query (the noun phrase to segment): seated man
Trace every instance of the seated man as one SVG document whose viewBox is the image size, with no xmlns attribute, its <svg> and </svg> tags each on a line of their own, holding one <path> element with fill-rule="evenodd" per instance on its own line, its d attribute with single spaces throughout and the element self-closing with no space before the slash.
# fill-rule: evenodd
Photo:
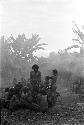
<svg viewBox="0 0 84 125">
<path fill-rule="evenodd" d="M 15 93 L 15 88 L 13 87 L 9 89 L 7 97 L 7 100 L 10 100 Z"/>
<path fill-rule="evenodd" d="M 49 76 L 46 76 L 45 79 L 44 85 L 48 85 L 49 83 Z"/>
<path fill-rule="evenodd" d="M 55 104 L 57 96 L 56 93 L 56 87 L 57 89 L 56 85 L 57 75 L 57 70 L 53 70 L 53 76 L 49 77 L 48 75 L 46 78 L 46 83 L 45 81 L 46 87 L 47 96 L 48 102 L 48 106 L 50 107 Z"/>
<path fill-rule="evenodd" d="M 15 91 L 15 95 L 16 95 L 19 100 L 21 96 L 20 93 L 23 86 L 21 82 L 19 82 L 15 85 L 14 89 Z"/>
<path fill-rule="evenodd" d="M 22 103 L 26 103 L 27 105 L 28 102 L 32 102 L 32 94 L 30 89 L 26 86 L 24 86 L 21 91 L 21 99 L 20 99 Z"/>
<path fill-rule="evenodd" d="M 50 89 L 51 89 L 52 81 L 52 77 L 48 76 L 47 77 L 46 75 L 44 84 L 46 91 Z"/>
<path fill-rule="evenodd" d="M 11 110 L 15 110 L 13 109 L 18 108 L 19 102 L 20 104 L 19 100 L 16 95 L 13 95 L 11 99 L 10 98 L 9 109 Z"/>
</svg>

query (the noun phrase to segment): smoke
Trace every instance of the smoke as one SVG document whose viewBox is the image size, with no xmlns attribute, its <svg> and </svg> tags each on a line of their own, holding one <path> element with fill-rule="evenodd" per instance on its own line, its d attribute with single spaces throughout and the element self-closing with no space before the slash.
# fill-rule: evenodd
<svg viewBox="0 0 84 125">
<path fill-rule="evenodd" d="M 56 89 L 60 92 L 65 92 L 65 91 L 69 92 L 69 91 L 72 87 L 74 83 L 75 83 L 78 78 L 83 77 L 84 79 L 84 60 L 82 56 L 81 57 L 79 53 L 71 53 L 71 54 L 69 53 L 61 55 L 59 54 L 54 53 L 53 56 L 49 56 L 47 59 L 46 63 L 43 63 L 43 65 L 41 61 L 40 70 L 42 74 L 42 79 L 44 80 L 46 75 L 52 76 L 52 71 L 53 69 L 57 69 L 58 71 L 58 77 L 57 81 L 56 85 L 57 83 L 57 88 L 59 89 Z"/>
<path fill-rule="evenodd" d="M 82 76 L 84 76 L 84 69 L 83 71 L 84 67 L 84 61 L 83 57 L 82 57 L 78 54 L 72 54 L 58 55 L 56 54 L 52 57 L 48 57 L 47 62 L 47 63 L 40 64 L 42 65 L 40 66 L 42 71 L 43 71 L 43 73 L 47 75 L 51 74 L 51 70 L 56 68 L 59 72 L 67 72 L 71 73 L 75 75 Z"/>
</svg>

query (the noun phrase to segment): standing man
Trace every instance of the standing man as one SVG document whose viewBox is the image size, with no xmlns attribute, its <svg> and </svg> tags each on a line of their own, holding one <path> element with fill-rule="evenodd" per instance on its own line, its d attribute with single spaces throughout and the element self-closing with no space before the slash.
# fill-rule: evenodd
<svg viewBox="0 0 84 125">
<path fill-rule="evenodd" d="M 37 64 L 34 64 L 32 67 L 33 71 L 30 72 L 30 82 L 32 85 L 33 89 L 33 93 L 34 97 L 37 96 L 37 95 L 39 91 L 39 86 L 41 82 L 41 73 L 42 72 L 38 71 L 39 67 Z"/>
</svg>

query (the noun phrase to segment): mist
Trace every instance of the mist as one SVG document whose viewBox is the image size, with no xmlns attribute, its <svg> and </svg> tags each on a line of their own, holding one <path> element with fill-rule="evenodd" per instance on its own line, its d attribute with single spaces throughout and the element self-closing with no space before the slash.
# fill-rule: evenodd
<svg viewBox="0 0 84 125">
<path fill-rule="evenodd" d="M 16 77 L 19 82 L 23 76 L 27 81 L 30 77 L 30 72 L 32 69 L 32 65 L 36 63 L 37 64 L 39 65 L 39 70 L 41 71 L 42 77 L 43 82 L 44 80 L 46 75 L 52 76 L 52 70 L 56 68 L 58 71 L 58 78 L 57 83 L 60 89 L 64 87 L 68 87 L 70 90 L 70 88 L 75 80 L 79 77 L 84 77 L 84 28 L 82 12 L 84 11 L 83 2 L 84 1 L 74 1 L 70 0 L 68 1 L 64 0 L 56 1 L 52 0 L 46 1 L 40 1 L 38 0 L 34 1 L 36 2 L 27 0 L 23 1 L 24 0 L 10 1 L 11 0 L 5 1 L 4 0 L 0 2 L 1 20 L 2 18 L 1 25 L 2 29 L 0 39 L 0 56 L 1 60 L 0 77 L 0 87 L 12 86 L 12 82 L 14 77 Z M 50 52 L 45 58 L 44 54 L 45 50 L 45 53 Z M 37 56 L 39 52 L 41 56 Z M 78 53 L 76 50 L 77 48 L 79 51 Z M 74 51 L 72 52 L 73 47 Z M 79 6 L 80 4 L 81 8 Z M 76 20 L 74 21 L 71 20 Z M 41 54 L 40 52 L 41 49 Z"/>
<path fill-rule="evenodd" d="M 52 76 L 52 71 L 53 69 L 57 69 L 58 71 L 58 77 L 57 82 L 58 90 L 61 92 L 65 90 L 66 88 L 69 90 L 70 90 L 74 82 L 80 77 L 84 77 L 84 58 L 83 53 L 81 53 L 75 52 L 71 53 L 67 50 L 63 50 L 56 52 L 52 52 L 48 55 L 50 56 L 45 57 L 42 55 L 41 57 L 37 57 L 39 56 L 35 54 L 36 51 L 42 49 L 43 52 L 45 50 L 45 46 L 47 46 L 48 45 L 44 43 L 40 43 L 40 36 L 36 34 L 32 35 L 32 37 L 28 38 L 26 38 L 25 34 L 21 34 L 23 35 L 19 35 L 15 38 L 12 34 L 9 38 L 6 39 L 3 35 L 1 38 L 1 69 L 0 73 L 1 83 L 1 87 L 13 86 L 12 85 L 13 78 L 17 78 L 18 81 L 21 81 L 22 76 L 23 77 L 27 80 L 26 81 L 30 78 L 30 72 L 32 69 L 32 65 L 36 63 L 37 64 L 39 65 L 39 70 L 41 71 L 42 77 L 42 81 L 44 81 L 46 75 Z"/>
</svg>

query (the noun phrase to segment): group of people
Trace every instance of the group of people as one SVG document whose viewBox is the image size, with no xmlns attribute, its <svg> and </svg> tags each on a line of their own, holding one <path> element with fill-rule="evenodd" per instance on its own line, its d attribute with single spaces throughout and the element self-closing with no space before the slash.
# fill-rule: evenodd
<svg viewBox="0 0 84 125">
<path fill-rule="evenodd" d="M 54 96 L 55 91 L 56 93 L 56 88 L 57 88 L 56 84 L 58 73 L 59 72 L 55 69 L 51 72 L 53 73 L 52 76 L 45 76 L 45 80 L 44 83 L 41 83 L 42 79 L 41 81 L 41 72 L 37 69 L 39 69 L 39 66 L 35 64 L 35 65 L 32 66 L 33 71 L 30 72 L 30 83 L 32 84 L 33 88 L 33 97 L 34 99 L 37 98 L 38 93 L 42 93 L 42 95 L 47 95 L 48 97 L 48 101 L 51 102 L 51 97 L 55 97 Z M 54 98 L 53 99 L 53 101 L 55 101 Z"/>
<path fill-rule="evenodd" d="M 54 97 L 53 94 L 56 90 L 57 86 L 56 88 L 56 84 L 58 73 L 59 72 L 55 69 L 51 72 L 53 72 L 52 76 L 45 76 L 45 80 L 43 84 L 41 81 L 42 81 L 41 78 L 41 72 L 39 70 L 39 66 L 36 64 L 35 63 L 32 67 L 32 71 L 30 73 L 30 81 L 27 85 L 26 82 L 26 81 L 23 77 L 20 82 L 19 81 L 18 83 L 16 78 L 14 78 L 13 83 L 13 87 L 10 89 L 5 91 L 9 91 L 8 92 L 7 100 L 10 100 L 12 97 L 12 100 L 10 101 L 19 100 L 24 103 L 24 100 L 26 104 L 27 100 L 30 102 L 31 102 L 33 101 L 31 100 L 36 101 L 38 95 L 48 95 L 48 101 L 49 101 L 52 99 L 50 98 L 52 94 L 52 97 Z M 40 98 L 42 96 L 39 96 L 39 100 Z M 17 96 L 17 100 L 16 98 Z"/>
<path fill-rule="evenodd" d="M 43 84 L 42 81 L 41 76 L 41 72 L 39 70 L 39 66 L 36 64 L 35 63 L 32 67 L 32 71 L 30 73 L 30 83 L 32 86 L 33 91 L 37 91 L 38 92 L 40 87 L 43 86 L 45 86 L 47 88 L 49 86 L 53 87 L 52 88 L 52 89 L 56 89 L 56 84 L 58 73 L 58 71 L 56 69 L 52 70 L 52 76 L 45 76 L 45 80 Z M 29 83 L 22 77 L 20 83 L 19 81 L 18 83 L 16 78 L 13 79 L 13 86 L 15 86 L 15 87 L 19 84 L 21 84 L 21 86 L 28 86 Z"/>
<path fill-rule="evenodd" d="M 39 69 L 39 66 L 35 64 L 35 65 L 32 66 L 33 71 L 30 72 L 30 82 L 32 85 L 34 89 L 38 89 L 41 84 L 42 84 L 41 81 L 42 81 L 41 78 L 41 72 L 37 69 Z M 45 76 L 45 80 L 43 85 L 46 86 L 48 85 L 49 87 L 49 85 L 56 88 L 56 84 L 58 73 L 59 72 L 55 69 L 54 68 L 52 76 Z"/>
</svg>

